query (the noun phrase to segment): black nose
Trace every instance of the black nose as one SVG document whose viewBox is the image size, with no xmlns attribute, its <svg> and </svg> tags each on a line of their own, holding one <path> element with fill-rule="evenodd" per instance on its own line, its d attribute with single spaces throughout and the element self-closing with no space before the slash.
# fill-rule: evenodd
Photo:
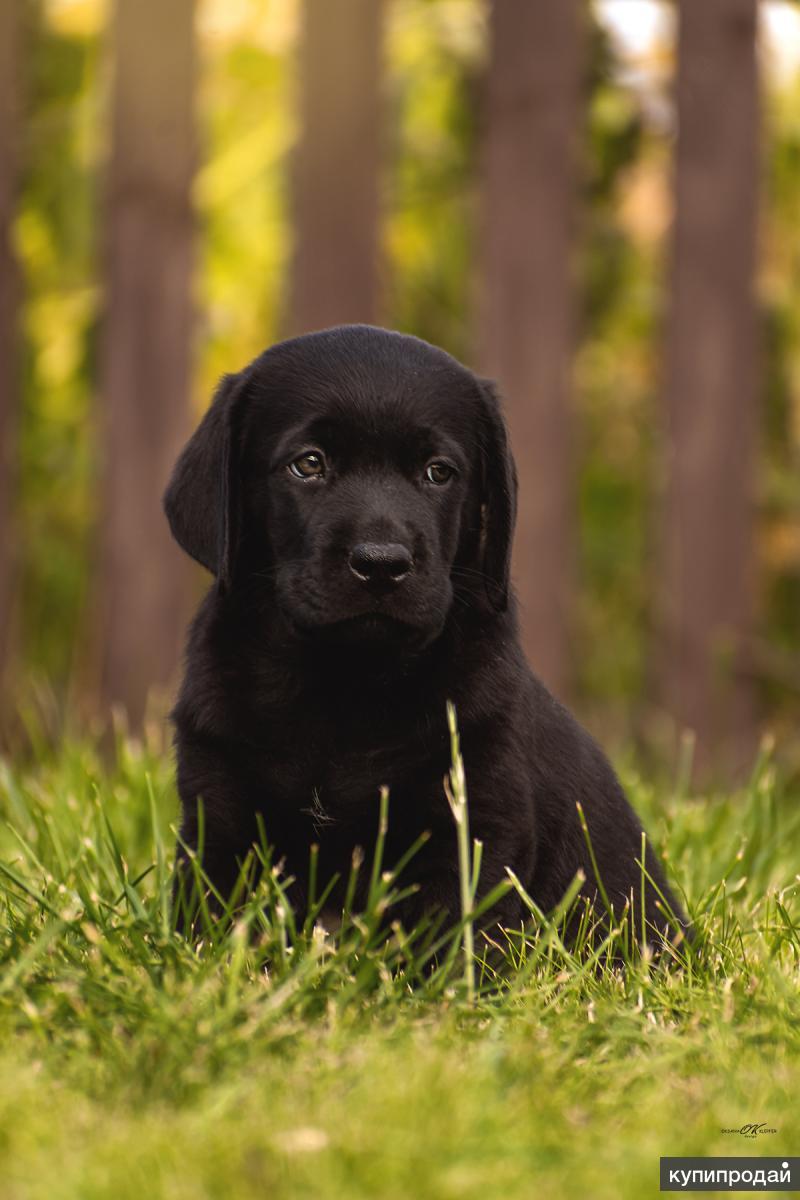
<svg viewBox="0 0 800 1200">
<path fill-rule="evenodd" d="M 354 575 L 361 581 L 376 584 L 389 584 L 398 583 L 408 575 L 412 567 L 412 557 L 410 551 L 403 545 L 396 543 L 383 544 L 375 543 L 362 543 L 354 547 L 349 558 L 349 566 Z"/>
</svg>

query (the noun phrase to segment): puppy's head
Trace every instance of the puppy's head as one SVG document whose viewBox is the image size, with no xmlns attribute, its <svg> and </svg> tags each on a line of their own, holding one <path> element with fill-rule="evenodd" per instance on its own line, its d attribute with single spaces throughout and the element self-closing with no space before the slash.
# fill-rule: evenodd
<svg viewBox="0 0 800 1200">
<path fill-rule="evenodd" d="M 165 509 L 176 541 L 216 576 L 219 588 L 269 596 L 299 635 L 338 641 L 395 641 L 424 646 L 441 632 L 457 593 L 460 602 L 501 612 L 508 604 L 509 566 L 517 481 L 495 390 L 444 352 L 416 338 L 365 326 L 350 326 L 306 335 L 271 347 L 239 375 L 225 377 L 208 412 L 179 459 L 165 497 Z"/>
</svg>

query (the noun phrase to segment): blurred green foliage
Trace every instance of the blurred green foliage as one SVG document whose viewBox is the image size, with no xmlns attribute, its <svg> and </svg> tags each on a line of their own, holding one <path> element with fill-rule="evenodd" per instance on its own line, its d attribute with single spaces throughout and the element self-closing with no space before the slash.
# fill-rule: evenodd
<svg viewBox="0 0 800 1200">
<path fill-rule="evenodd" d="M 99 296 L 97 262 L 100 249 L 96 241 L 101 94 L 100 77 L 101 44 L 98 38 L 64 35 L 47 22 L 47 11 L 40 5 L 30 7 L 23 81 L 25 88 L 23 139 L 24 177 L 15 234 L 24 276 L 25 300 L 22 318 L 24 336 L 23 397 L 20 456 L 20 519 L 24 558 L 21 604 L 23 655 L 34 671 L 61 682 L 71 672 L 88 574 L 95 457 L 93 407 L 94 349 Z"/>
<path fill-rule="evenodd" d="M 656 83 L 646 95 L 621 68 L 615 45 L 594 14 L 587 53 L 583 202 L 575 254 L 580 318 L 575 370 L 579 480 L 580 574 L 574 657 L 579 695 L 587 705 L 630 719 L 646 690 L 645 651 L 653 589 L 654 505 L 659 490 L 659 342 L 665 295 L 671 138 L 668 102 Z M 21 450 L 21 524 L 24 546 L 22 646 L 26 671 L 65 685 L 83 632 L 95 502 L 97 409 L 95 346 L 101 306 L 103 159 L 108 126 L 107 11 L 95 0 L 43 0 L 31 5 L 26 55 L 25 170 L 15 238 L 25 277 L 24 413 Z M 288 0 L 206 0 L 199 10 L 199 41 L 195 404 L 199 414 L 220 374 L 241 365 L 281 333 L 291 242 L 289 181 L 294 140 L 298 6 Z M 419 334 L 474 362 L 482 76 L 486 51 L 485 9 L 479 0 L 395 0 L 389 7 L 385 58 L 386 132 L 384 283 L 386 323 Z M 764 397 L 766 407 L 760 485 L 763 694 L 778 727 L 796 699 L 800 642 L 800 400 L 800 246 L 795 229 L 800 203 L 800 81 L 769 81 L 766 91 L 765 198 L 763 227 Z"/>
</svg>

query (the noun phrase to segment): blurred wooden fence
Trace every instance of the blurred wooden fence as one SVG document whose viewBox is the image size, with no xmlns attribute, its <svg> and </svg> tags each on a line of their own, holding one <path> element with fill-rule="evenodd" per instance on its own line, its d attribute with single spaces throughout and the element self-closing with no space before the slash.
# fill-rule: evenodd
<svg viewBox="0 0 800 1200">
<path fill-rule="evenodd" d="M 695 730 L 703 756 L 748 757 L 758 723 L 749 653 L 757 620 L 753 517 L 754 459 L 759 430 L 758 349 L 754 293 L 759 127 L 755 0 L 679 0 L 675 198 L 668 311 L 663 331 L 662 482 L 658 529 L 657 623 L 651 632 L 651 693 L 678 726 Z M 115 0 L 109 41 L 114 79 L 108 167 L 101 208 L 105 298 L 98 383 L 103 470 L 83 677 L 95 711 L 122 704 L 134 725 L 141 721 L 148 690 L 173 680 L 188 603 L 189 568 L 168 540 L 157 501 L 176 447 L 188 429 L 192 298 L 195 49 L 192 0 Z M 488 62 L 482 108 L 483 147 L 476 165 L 481 211 L 474 365 L 498 377 L 505 393 L 520 474 L 521 504 L 514 569 L 531 663 L 559 695 L 571 696 L 573 605 L 577 581 L 575 439 L 570 370 L 579 318 L 573 247 L 580 224 L 587 16 L 582 0 L 487 0 Z M 386 270 L 379 253 L 383 171 L 386 165 L 381 74 L 387 0 L 304 0 L 299 53 L 299 138 L 292 169 L 295 244 L 284 329 L 293 332 L 348 320 L 382 321 Z M 0 492 L 0 652 L 5 680 L 14 678 L 15 444 L 19 408 L 18 293 L 10 238 L 19 155 L 26 136 L 19 117 L 26 62 L 16 0 L 0 0 L 0 428 L 3 456 Z"/>
</svg>

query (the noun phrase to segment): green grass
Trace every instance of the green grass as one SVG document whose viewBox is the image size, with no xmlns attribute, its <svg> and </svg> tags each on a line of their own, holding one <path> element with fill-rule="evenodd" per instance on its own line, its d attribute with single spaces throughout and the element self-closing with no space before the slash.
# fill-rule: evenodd
<svg viewBox="0 0 800 1200">
<path fill-rule="evenodd" d="M 168 901 L 176 805 L 169 754 L 156 736 L 146 745 L 120 739 L 112 769 L 85 743 L 40 750 L 35 766 L 0 765 L 0 1192 L 4 1200 L 181 1197 L 438 1197 L 643 1197 L 657 1195 L 660 1154 L 796 1154 L 800 1145 L 800 905 L 798 901 L 799 797 L 763 756 L 748 787 L 726 796 L 661 795 L 628 770 L 625 784 L 682 886 L 699 931 L 697 954 L 678 953 L 659 966 L 634 954 L 625 971 L 599 967 L 588 950 L 574 955 L 559 946 L 557 923 L 538 922 L 539 933 L 507 948 L 517 967 L 498 978 L 465 955 L 471 922 L 438 949 L 438 969 L 420 967 L 432 931 L 380 939 L 377 922 L 391 912 L 395 883 L 380 864 L 362 864 L 373 883 L 368 911 L 346 919 L 339 936 L 326 935 L 310 920 L 294 928 L 277 871 L 268 873 L 261 892 L 226 932 L 210 928 L 196 950 L 172 931 Z M 450 780 L 455 818 L 463 820 L 464 907 L 472 905 L 477 854 L 468 841 L 457 768 Z M 779 1131 L 752 1141 L 720 1130 L 760 1121 Z"/>
</svg>

